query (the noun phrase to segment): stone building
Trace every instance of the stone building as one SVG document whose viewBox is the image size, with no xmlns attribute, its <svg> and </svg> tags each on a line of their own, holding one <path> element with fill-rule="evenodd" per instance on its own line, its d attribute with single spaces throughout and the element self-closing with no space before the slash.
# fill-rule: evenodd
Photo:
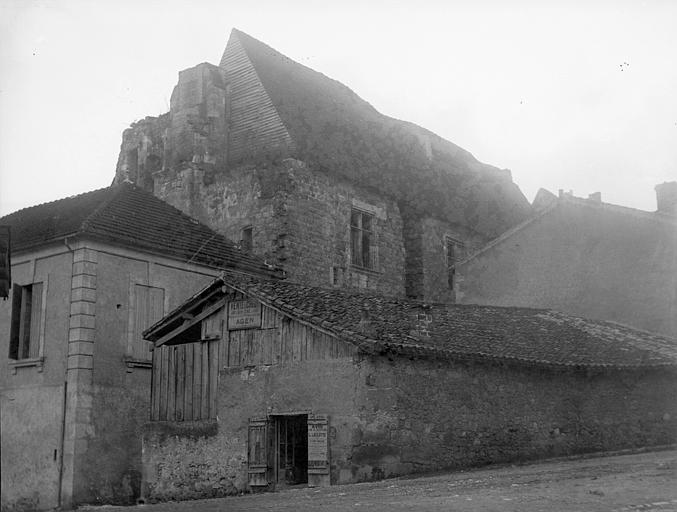
<svg viewBox="0 0 677 512">
<path fill-rule="evenodd" d="M 510 172 L 478 162 L 470 153 L 421 127 L 384 116 L 342 84 L 297 63 L 238 30 L 233 30 L 219 66 L 206 63 L 179 72 L 179 81 L 172 94 L 170 112 L 140 121 L 124 132 L 115 180 L 128 178 L 173 205 L 284 269 L 290 280 L 323 287 L 366 289 L 389 295 L 453 301 L 453 262 L 527 218 L 531 207 L 511 179 Z"/>
<path fill-rule="evenodd" d="M 650 212 L 604 203 L 598 193 L 585 199 L 562 193 L 557 197 L 542 189 L 533 203 L 537 212 L 525 222 L 508 231 L 456 266 L 458 299 L 464 303 L 516 306 L 548 307 L 576 315 L 618 322 L 677 338 L 677 181 L 657 185 L 657 211 Z"/>
<path fill-rule="evenodd" d="M 17 211 L 0 219 L 0 224 L 11 228 L 12 254 L 10 301 L 0 301 L 0 349 L 7 359 L 0 373 L 1 483 L 1 510 L 43 510 L 85 503 L 129 503 L 138 497 L 141 471 L 141 427 L 148 419 L 151 372 L 150 346 L 142 337 L 140 332 L 215 278 L 222 268 L 267 275 L 278 275 L 262 261 L 239 250 L 225 238 L 139 188 L 126 183 Z"/>
<path fill-rule="evenodd" d="M 585 320 L 548 310 L 467 305 L 427 305 L 419 301 L 251 278 L 227 272 L 143 333 L 154 342 L 151 420 L 144 433 L 144 498 L 151 501 L 222 496 L 249 490 L 301 485 L 318 486 L 365 481 L 418 472 L 586 452 L 668 444 L 677 441 L 677 403 L 673 397 L 677 378 L 677 346 L 674 340 L 610 323 Z"/>
</svg>

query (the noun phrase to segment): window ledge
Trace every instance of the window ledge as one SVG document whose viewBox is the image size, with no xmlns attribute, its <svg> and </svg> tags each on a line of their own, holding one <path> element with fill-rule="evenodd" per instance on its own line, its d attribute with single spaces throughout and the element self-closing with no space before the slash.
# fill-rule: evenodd
<svg viewBox="0 0 677 512">
<path fill-rule="evenodd" d="M 373 269 L 354 264 L 351 264 L 350 268 L 352 269 L 350 270 L 356 271 L 362 273 L 374 275 L 379 275 L 382 273 L 381 272 L 375 269 Z"/>
<path fill-rule="evenodd" d="M 37 367 L 38 372 L 42 372 L 45 358 L 43 357 L 39 357 L 37 358 L 31 358 L 15 360 L 13 359 L 8 361 L 9 368 L 12 368 L 12 374 L 17 374 L 17 368 L 26 367 Z"/>
<path fill-rule="evenodd" d="M 141 368 L 152 369 L 152 359 L 137 359 L 126 357 L 124 360 L 127 368 L 127 372 L 132 372 L 134 368 Z"/>
</svg>

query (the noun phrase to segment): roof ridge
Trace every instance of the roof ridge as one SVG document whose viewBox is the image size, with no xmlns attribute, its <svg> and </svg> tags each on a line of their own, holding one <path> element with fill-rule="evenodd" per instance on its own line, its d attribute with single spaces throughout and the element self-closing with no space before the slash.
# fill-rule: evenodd
<svg viewBox="0 0 677 512">
<path fill-rule="evenodd" d="M 1 219 L 30 210 L 37 208 L 43 207 L 63 201 L 70 200 L 80 197 L 96 193 L 110 188 L 110 186 L 107 186 L 84 192 L 79 193 L 45 202 L 29 206 L 26 206 L 17 210 L 8 213 L 4 215 L 0 218 Z"/>
<path fill-rule="evenodd" d="M 126 182 L 122 182 L 116 185 L 110 185 L 108 188 L 114 191 L 111 196 L 106 199 L 94 209 L 94 211 L 87 216 L 83 221 L 80 226 L 79 231 L 86 232 L 90 230 L 91 225 L 91 221 L 97 217 L 102 211 L 110 205 L 112 201 L 118 197 L 122 190 L 122 187 L 127 186 L 134 186 Z"/>
</svg>

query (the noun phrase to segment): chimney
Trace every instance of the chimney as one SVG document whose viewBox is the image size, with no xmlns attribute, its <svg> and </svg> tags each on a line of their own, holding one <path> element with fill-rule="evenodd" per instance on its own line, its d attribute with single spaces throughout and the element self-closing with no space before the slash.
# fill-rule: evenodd
<svg viewBox="0 0 677 512">
<path fill-rule="evenodd" d="M 657 203 L 657 213 L 661 213 L 673 216 L 677 214 L 677 181 L 670 182 L 666 182 L 656 185 L 655 187 Z"/>
<path fill-rule="evenodd" d="M 594 192 L 596 193 L 589 194 L 588 199 L 589 201 L 597 203 L 601 203 L 602 202 L 601 197 L 601 192 Z"/>
</svg>

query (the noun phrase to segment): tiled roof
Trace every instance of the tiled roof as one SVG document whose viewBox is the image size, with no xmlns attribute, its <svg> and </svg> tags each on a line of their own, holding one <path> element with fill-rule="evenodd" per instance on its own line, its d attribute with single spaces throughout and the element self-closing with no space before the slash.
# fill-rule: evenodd
<svg viewBox="0 0 677 512">
<path fill-rule="evenodd" d="M 491 359 L 546 366 L 626 368 L 643 367 L 677 366 L 677 340 L 608 322 L 588 320 L 544 309 L 443 304 L 425 305 L 418 301 L 355 293 L 342 290 L 313 288 L 284 281 L 267 281 L 225 273 L 223 279 L 225 283 L 295 318 L 330 332 L 368 352 L 384 353 L 391 352 L 464 358 Z M 418 314 L 428 315 L 431 320 L 427 327 L 430 336 L 420 335 Z M 365 327 L 364 310 L 368 311 L 368 321 Z"/>
<path fill-rule="evenodd" d="M 426 213 L 466 226 L 488 236 L 495 236 L 525 219 L 532 209 L 519 189 L 511 180 L 508 172 L 477 161 L 469 152 L 417 125 L 385 116 L 343 84 L 296 62 L 241 31 L 233 30 L 221 64 L 230 75 L 242 71 L 226 69 L 236 46 L 245 52 L 267 94 L 293 141 L 293 155 L 318 169 L 338 174 L 355 182 L 374 188 Z"/>
<path fill-rule="evenodd" d="M 149 193 L 129 183 L 122 184 L 23 209 L 0 218 L 0 224 L 11 226 L 13 252 L 25 250 L 69 236 L 84 235 L 179 260 L 223 269 L 227 268 L 262 274 L 277 274 L 274 270 L 261 259 L 242 251 L 228 239 Z"/>
</svg>

